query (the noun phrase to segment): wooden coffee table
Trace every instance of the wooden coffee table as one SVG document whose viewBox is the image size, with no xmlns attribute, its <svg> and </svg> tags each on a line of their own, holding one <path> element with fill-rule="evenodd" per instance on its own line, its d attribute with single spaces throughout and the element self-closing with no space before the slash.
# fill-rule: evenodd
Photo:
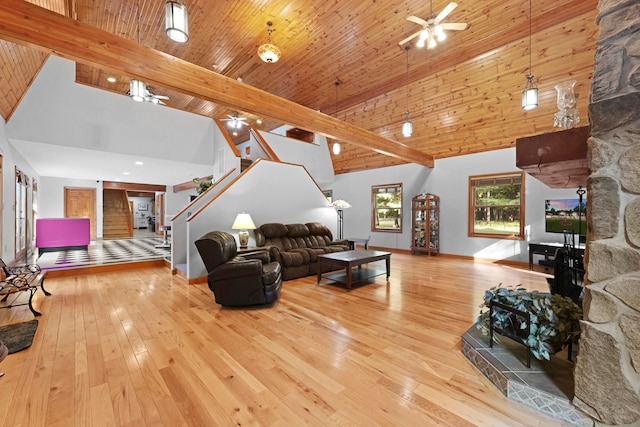
<svg viewBox="0 0 640 427">
<path fill-rule="evenodd" d="M 322 278 L 345 284 L 347 289 L 351 290 L 352 283 L 360 282 L 385 273 L 385 270 L 369 268 L 363 268 L 361 265 L 377 261 L 385 260 L 386 264 L 386 277 L 390 278 L 390 252 L 366 250 L 351 250 L 349 251 L 339 252 L 328 254 L 318 256 L 318 264 L 317 283 L 320 283 Z M 346 270 L 343 272 L 339 272 L 326 274 L 322 275 L 322 266 L 326 264 L 333 264 L 338 264 Z M 354 270 L 354 266 L 359 268 Z"/>
</svg>

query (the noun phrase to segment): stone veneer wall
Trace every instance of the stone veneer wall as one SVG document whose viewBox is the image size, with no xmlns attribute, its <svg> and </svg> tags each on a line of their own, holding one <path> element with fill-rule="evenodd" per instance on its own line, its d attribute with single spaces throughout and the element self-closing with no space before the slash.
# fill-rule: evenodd
<svg viewBox="0 0 640 427">
<path fill-rule="evenodd" d="M 640 3 L 636 0 L 600 0 L 598 22 L 600 28 L 589 110 L 591 133 L 589 145 L 591 175 L 588 182 L 588 245 L 586 263 L 588 284 L 584 301 L 585 317 L 575 373 L 575 405 L 595 419 L 601 425 L 640 424 Z"/>
</svg>

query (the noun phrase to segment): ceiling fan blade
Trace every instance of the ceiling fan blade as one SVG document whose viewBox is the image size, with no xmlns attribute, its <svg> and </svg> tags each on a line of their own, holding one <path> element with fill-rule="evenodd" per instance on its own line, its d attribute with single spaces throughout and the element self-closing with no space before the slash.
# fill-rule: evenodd
<svg viewBox="0 0 640 427">
<path fill-rule="evenodd" d="M 170 98 L 167 96 L 161 95 L 157 95 L 153 94 L 151 96 L 158 99 L 163 99 L 167 100 Z"/>
<path fill-rule="evenodd" d="M 426 27 L 428 23 L 424 20 L 418 17 L 414 16 L 410 16 L 406 18 L 408 20 L 424 27 Z"/>
<path fill-rule="evenodd" d="M 451 13 L 458 5 L 457 3 L 453 2 L 451 2 L 438 14 L 434 20 L 434 25 L 437 25 Z"/>
<path fill-rule="evenodd" d="M 401 46 L 406 43 L 408 42 L 419 35 L 422 31 L 423 30 L 421 30 L 402 40 L 398 43 Z"/>
<path fill-rule="evenodd" d="M 444 24 L 440 24 L 444 30 L 465 30 L 468 24 L 466 23 L 442 23 Z"/>
</svg>

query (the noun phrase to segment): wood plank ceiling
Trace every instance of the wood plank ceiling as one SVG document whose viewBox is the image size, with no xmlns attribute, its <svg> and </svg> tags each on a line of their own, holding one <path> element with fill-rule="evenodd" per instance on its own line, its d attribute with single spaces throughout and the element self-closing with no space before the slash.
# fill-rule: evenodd
<svg viewBox="0 0 640 427">
<path fill-rule="evenodd" d="M 400 1 L 352 0 L 338 3 L 321 0 L 232 1 L 182 0 L 189 10 L 189 41 L 183 45 L 172 41 L 164 35 L 164 0 L 42 0 L 30 2 L 189 62 L 328 115 L 439 158 L 515 146 L 516 138 L 558 130 L 553 128 L 553 114 L 557 111 L 554 85 L 565 80 L 577 80 L 578 106 L 585 126 L 588 122 L 587 109 L 597 36 L 597 0 L 541 0 L 533 2 L 532 18 L 530 22 L 528 0 L 458 0 L 459 5 L 445 21 L 469 23 L 465 31 L 448 31 L 448 38 L 434 49 L 412 47 L 407 53 L 397 43 L 420 28 L 405 19 L 409 14 L 425 18 L 430 15 L 430 2 L 411 0 Z M 0 40 L 0 114 L 8 120 L 47 56 L 37 50 Z M 332 157 L 336 173 L 393 165 L 407 162 L 360 146 L 343 144 L 341 155 Z M 226 118 L 234 109 L 162 87 L 153 87 L 153 92 L 169 96 L 167 106 L 214 118 Z M 78 63 L 76 81 L 126 96 L 130 77 Z M 527 113 L 520 109 L 520 95 L 529 70 L 529 32 L 531 23 L 532 71 L 540 91 L 540 107 Z M 266 41 L 268 20 L 273 22 L 272 42 L 282 50 L 282 58 L 275 64 L 262 63 L 255 50 Z M 239 111 L 252 127 L 269 130 L 282 124 L 251 114 Z M 414 125 L 413 137 L 405 138 L 400 133 L 407 109 Z M 432 9 L 435 15 L 447 5 L 449 0 L 433 0 Z M 246 140 L 246 133 L 239 134 L 235 142 Z M 305 123 L 287 123 L 302 128 Z"/>
</svg>

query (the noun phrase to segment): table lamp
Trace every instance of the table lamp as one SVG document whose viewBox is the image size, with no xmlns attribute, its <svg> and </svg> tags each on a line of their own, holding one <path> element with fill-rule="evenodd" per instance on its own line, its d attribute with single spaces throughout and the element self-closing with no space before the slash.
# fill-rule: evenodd
<svg viewBox="0 0 640 427">
<path fill-rule="evenodd" d="M 241 212 L 236 217 L 233 223 L 231 228 L 235 230 L 239 230 L 238 236 L 241 249 L 247 248 L 249 238 L 249 234 L 248 229 L 255 229 L 256 227 L 249 213 Z"/>
</svg>

